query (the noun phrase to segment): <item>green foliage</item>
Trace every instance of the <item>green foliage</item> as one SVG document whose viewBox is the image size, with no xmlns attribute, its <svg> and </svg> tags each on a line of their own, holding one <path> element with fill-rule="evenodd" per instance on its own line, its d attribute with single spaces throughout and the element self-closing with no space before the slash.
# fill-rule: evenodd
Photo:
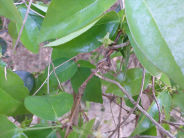
<svg viewBox="0 0 184 138">
<path fill-rule="evenodd" d="M 100 103 L 104 102 L 102 101 L 102 97 L 101 84 L 100 79 L 95 76 L 96 77 L 94 77 L 90 80 L 89 81 L 84 91 L 83 100 L 86 101 L 91 101 Z M 74 92 L 78 93 L 78 91 L 80 87 L 87 78 L 88 78 L 91 73 L 90 69 L 88 68 L 86 68 L 80 67 L 76 73 L 71 80 L 72 85 Z"/>
<path fill-rule="evenodd" d="M 63 92 L 57 95 L 53 95 L 39 96 L 32 96 L 26 97 L 25 102 L 25 106 L 31 113 L 35 114 L 41 118 L 45 119 L 46 120 L 51 120 L 55 121 L 60 117 L 66 113 L 70 111 L 73 103 L 73 99 L 72 95 Z"/>
<path fill-rule="evenodd" d="M 73 0 L 68 1 L 62 0 L 52 0 L 51 4 L 50 4 L 48 9 L 47 14 L 44 20 L 40 34 L 39 41 L 41 42 L 52 39 L 65 37 L 70 34 L 70 41 L 73 37 L 74 38 L 86 31 L 85 27 L 90 24 L 112 5 L 115 1 L 116 0 L 107 0 L 109 1 L 103 0 L 84 0 L 86 1 L 80 0 L 79 1 Z M 55 16 L 56 13 L 59 13 L 59 16 Z M 85 29 L 82 32 L 81 29 Z M 71 36 L 71 35 L 75 35 L 73 36 Z M 78 33 L 75 32 L 77 31 Z"/>
<path fill-rule="evenodd" d="M 119 18 L 116 12 L 110 12 L 106 14 L 93 26 L 93 27 L 84 33 L 72 40 L 67 43 L 61 45 L 53 48 L 52 57 L 55 59 L 61 57 L 71 57 L 76 55 L 80 53 L 86 53 L 91 51 L 99 47 L 102 43 L 98 40 L 102 38 L 108 33 L 110 33 L 110 38 L 112 38 L 116 32 L 118 28 L 119 22 Z M 80 46 L 79 44 L 80 42 Z"/>
<path fill-rule="evenodd" d="M 164 0 L 166 1 L 154 0 L 147 1 L 143 0 L 127 0 L 126 3 L 126 15 L 131 34 L 139 50 L 149 62 L 161 71 L 165 73 L 181 87 L 184 88 L 184 62 L 183 64 L 184 56 L 184 50 L 180 50 L 184 48 L 183 37 L 181 37 L 184 33 L 182 24 L 184 23 L 184 20 L 182 20 L 184 10 L 181 5 L 184 5 L 184 1 L 180 0 L 181 1 Z M 174 38 L 173 36 L 174 33 Z"/>
<path fill-rule="evenodd" d="M 77 106 L 80 106 L 80 99 L 85 102 L 87 101 L 99 103 L 103 103 L 102 90 L 104 90 L 116 99 L 123 98 L 127 106 L 133 108 L 134 106 L 118 87 L 117 85 L 105 81 L 94 75 L 87 83 L 86 80 L 90 75 L 94 71 L 114 81 L 118 82 L 123 86 L 136 102 L 139 95 L 143 74 L 142 69 L 137 66 L 132 68 L 130 64 L 134 53 L 144 69 L 146 69 L 146 74 L 144 82 L 144 93 L 150 96 L 151 89 L 151 75 L 156 77 L 155 88 L 157 99 L 166 120 L 170 120 L 170 111 L 176 107 L 184 113 L 183 91 L 184 87 L 184 26 L 184 0 L 125 0 L 125 9 L 121 9 L 119 4 L 113 12 L 108 10 L 117 0 L 53 0 L 45 5 L 43 2 L 33 2 L 22 32 L 20 38 L 21 43 L 31 52 L 35 54 L 39 52 L 40 46 L 52 48 L 52 53 L 50 65 L 42 72 L 32 74 L 25 71 L 18 71 L 12 72 L 9 68 L 9 63 L 5 63 L 7 57 L 4 55 L 7 50 L 7 43 L 4 38 L 0 38 L 0 137 L 38 138 L 47 137 L 47 138 L 56 137 L 59 133 L 64 137 L 66 129 L 61 130 L 62 121 L 57 121 L 67 113 L 71 114 L 67 121 L 73 125 L 73 118 L 80 120 L 79 126 L 72 126 L 71 133 L 67 136 L 70 138 L 84 138 L 95 135 L 93 127 L 96 120 L 84 121 L 82 117 L 75 116 L 78 112 Z M 27 9 L 27 3 L 15 5 L 12 0 L 0 0 L 0 15 L 8 19 L 8 32 L 11 36 L 12 40 L 12 45 L 14 46 L 23 23 Z M 137 135 L 147 135 L 156 136 L 157 132 L 155 125 L 141 113 L 132 136 Z M 147 111 L 157 122 L 159 118 L 159 112 L 154 100 Z M 31 116 L 36 115 L 41 119 L 41 123 L 30 127 L 31 119 L 24 117 L 28 114 Z M 8 120 L 7 116 L 12 116 L 21 123 L 20 128 Z M 120 46 L 122 42 L 130 42 L 129 46 L 120 47 L 113 49 L 113 46 Z M 78 92 L 81 86 L 86 83 L 81 98 Z M 72 88 L 60 89 L 59 85 L 67 85 L 71 83 Z M 94 56 L 88 62 L 82 53 L 88 53 L 87 57 Z M 0 23 L 0 31 L 5 29 L 3 19 Z M 181 125 L 178 131 L 177 137 L 183 137 L 183 135 L 179 130 L 183 130 Z M 160 124 L 167 130 L 169 130 L 169 124 Z M 83 115 L 83 110 L 78 111 Z M 134 113 L 138 115 L 139 111 Z M 34 91 L 34 96 L 31 96 Z M 104 47 L 98 48 L 103 45 Z M 78 55 L 81 54 L 82 58 Z"/>
</svg>

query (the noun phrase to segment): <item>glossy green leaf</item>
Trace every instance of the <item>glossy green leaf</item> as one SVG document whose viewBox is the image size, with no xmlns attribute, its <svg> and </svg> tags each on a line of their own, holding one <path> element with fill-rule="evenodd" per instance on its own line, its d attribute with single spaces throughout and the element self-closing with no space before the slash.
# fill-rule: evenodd
<svg viewBox="0 0 184 138">
<path fill-rule="evenodd" d="M 135 135 L 140 134 L 148 130 L 153 127 L 155 127 L 154 125 L 146 116 L 142 115 L 139 120 L 137 125 L 133 133 L 132 132 L 133 137 Z M 164 111 L 167 115 L 170 111 L 171 105 L 171 97 L 169 93 L 167 92 L 161 92 L 157 97 L 158 103 L 159 101 L 160 108 L 164 107 Z M 157 103 L 153 102 L 147 112 L 157 121 L 158 121 L 159 115 L 158 109 L 156 104 Z"/>
<path fill-rule="evenodd" d="M 10 122 L 6 116 L 2 115 L 0 115 L 0 123 L 1 121 L 0 126 L 0 137 L 3 138 L 27 138 L 25 134 L 21 132 L 21 130 L 17 127 L 16 126 L 14 123 Z"/>
<path fill-rule="evenodd" d="M 73 96 L 67 93 L 61 92 L 63 93 L 61 93 L 57 95 L 36 96 L 30 96 L 25 99 L 25 107 L 32 113 L 43 119 L 47 120 L 51 120 L 55 121 L 60 117 L 71 110 L 73 102 Z"/>
<path fill-rule="evenodd" d="M 109 12 L 111 13 L 108 13 L 102 18 L 90 29 L 86 32 L 74 39 L 64 44 L 57 47 L 54 47 L 52 57 L 55 58 L 67 56 L 67 57 L 71 57 L 76 55 L 80 53 L 84 53 L 89 52 L 97 48 L 102 44 L 99 40 L 103 38 L 108 33 L 110 33 L 110 40 L 112 37 L 116 32 L 120 22 L 117 13 L 113 12 Z"/>
<path fill-rule="evenodd" d="M 93 26 L 100 20 L 102 16 L 98 18 L 95 20 L 95 21 L 83 28 L 77 31 L 66 36 L 61 38 L 49 43 L 50 44 L 45 45 L 46 47 L 57 46 L 61 45 L 73 39 L 81 34 L 85 32 L 91 28 Z"/>
<path fill-rule="evenodd" d="M 11 21 L 16 22 L 20 24 L 21 24 L 22 19 L 21 18 L 21 17 L 16 8 L 15 5 L 14 5 L 12 0 L 0 0 L 0 16 L 5 16 L 5 17 L 10 19 Z"/>
<path fill-rule="evenodd" d="M 77 0 L 79 1 L 73 0 L 68 1 L 62 0 L 52 0 L 47 12 L 47 14 L 44 20 L 40 35 L 40 42 L 41 42 L 52 39 L 58 38 L 65 37 L 68 35 L 82 29 L 93 22 L 95 19 L 105 12 L 114 2 L 115 4 L 115 0 L 107 0 L 109 1 L 103 0 Z M 79 35 L 80 35 L 80 33 L 78 34 L 77 32 L 73 38 Z"/>
<path fill-rule="evenodd" d="M 100 79 L 95 76 L 88 82 L 88 83 L 84 91 L 83 100 L 91 101 L 101 103 L 103 102 L 102 97 L 101 84 Z M 78 68 L 78 70 L 74 76 L 73 76 L 71 80 L 72 85 L 72 89 L 73 88 L 75 92 L 78 92 L 78 90 L 84 81 L 88 78 L 91 73 L 90 69 L 88 68 L 84 68 L 80 67 L 82 68 Z"/>
<path fill-rule="evenodd" d="M 95 119 L 91 120 L 88 122 L 87 122 L 84 124 L 83 125 L 81 128 L 75 127 L 73 128 L 73 132 L 70 133 L 68 137 L 69 138 L 85 138 L 89 137 L 92 133 L 93 131 L 92 130 L 95 120 L 93 120 Z"/>
<path fill-rule="evenodd" d="M 61 83 L 66 81 L 72 78 L 75 73 L 76 73 L 77 69 L 77 65 L 74 61 L 71 61 L 67 62 L 55 70 L 56 73 Z M 58 89 L 58 82 L 54 73 L 54 71 L 50 76 L 49 80 L 50 92 L 52 92 Z M 48 75 L 48 68 L 46 68 L 45 73 L 39 77 L 39 79 L 37 81 L 37 87 L 41 87 L 39 86 L 44 82 Z M 61 58 L 54 60 L 53 63 L 55 67 L 62 64 L 63 63 L 69 59 L 66 58 Z M 44 85 L 44 87 L 42 87 L 41 91 L 45 93 L 46 93 L 47 89 L 47 85 Z M 50 73 L 53 69 L 52 65 L 51 64 L 50 67 Z"/>
<path fill-rule="evenodd" d="M 184 99 L 183 101 L 184 97 L 184 93 L 182 92 L 178 92 L 180 93 L 175 93 L 174 97 L 173 98 L 173 103 L 174 105 L 179 107 L 183 113 L 184 111 Z"/>
<path fill-rule="evenodd" d="M 138 48 L 142 53 L 148 61 L 149 61 L 160 70 L 169 76 L 173 80 L 182 88 L 184 88 L 184 57 L 184 38 L 182 37 L 184 34 L 184 26 L 183 28 L 184 20 L 184 1 L 182 0 L 175 1 L 171 0 L 126 0 L 125 3 L 125 8 L 128 24 L 133 38 Z"/>
<path fill-rule="evenodd" d="M 127 23 L 124 24 L 124 28 L 126 32 L 126 34 L 127 34 L 132 47 L 133 47 L 135 53 L 137 58 L 138 58 L 139 61 L 143 66 L 146 70 L 154 76 L 158 75 L 160 72 L 158 68 L 155 68 L 157 67 L 153 65 L 152 62 L 151 62 L 146 58 L 142 52 L 138 47 L 133 38 L 128 27 Z"/>
<path fill-rule="evenodd" d="M 23 103 L 24 99 L 28 94 L 29 93 L 27 88 L 25 87 L 23 82 L 21 78 L 16 74 L 8 70 L 7 71 L 7 80 L 6 80 L 4 72 L 4 68 L 2 67 L 0 67 L 0 77 L 1 75 L 0 84 L 0 112 L 1 114 L 12 115 L 22 114 L 26 111 L 25 110 Z"/>
<path fill-rule="evenodd" d="M 26 22 L 20 39 L 24 46 L 29 50 L 34 53 L 38 53 L 39 49 L 39 44 L 37 40 L 43 18 L 34 13 L 35 12 L 33 12 L 31 10 L 29 14 Z M 27 8 L 25 6 L 21 5 L 18 8 L 19 11 L 22 17 L 23 19 L 26 13 Z M 21 26 L 17 25 L 18 30 L 20 30 Z"/>
</svg>

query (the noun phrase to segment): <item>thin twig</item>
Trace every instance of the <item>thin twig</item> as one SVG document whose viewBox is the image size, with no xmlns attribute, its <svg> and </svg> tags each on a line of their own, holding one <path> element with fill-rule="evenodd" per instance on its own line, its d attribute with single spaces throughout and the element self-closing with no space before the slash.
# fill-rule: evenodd
<svg viewBox="0 0 184 138">
<path fill-rule="evenodd" d="M 21 35 L 23 31 L 24 27 L 28 17 L 30 9 L 32 2 L 32 0 L 30 0 L 29 3 L 25 16 L 20 30 L 18 36 L 18 37 L 15 44 L 13 52 L 14 51 L 16 51 L 16 48 L 20 40 Z"/>
<path fill-rule="evenodd" d="M 116 126 L 116 123 L 114 118 L 114 114 L 113 114 L 111 102 L 109 103 L 110 105 L 110 109 L 113 121 L 115 126 Z"/>
<path fill-rule="evenodd" d="M 155 78 L 156 77 L 152 76 L 152 91 L 153 97 L 157 106 L 159 114 L 159 122 L 160 124 L 162 120 L 160 119 L 162 119 L 161 114 L 162 116 L 161 111 L 161 109 L 159 105 L 158 101 L 155 94 Z"/>
<path fill-rule="evenodd" d="M 76 58 L 76 56 L 73 57 L 59 65 L 55 67 L 55 70 L 60 67 L 64 65 L 66 63 Z M 35 92 L 33 95 L 33 96 L 37 94 L 39 91 L 44 85 L 47 81 L 48 78 L 45 79 L 45 80 L 41 85 Z M 49 75 L 49 76 L 55 71 L 52 70 Z"/>
<path fill-rule="evenodd" d="M 138 103 L 137 107 L 146 117 L 150 119 L 151 122 L 157 126 L 159 130 L 160 130 L 169 137 L 171 138 L 175 138 L 175 136 L 173 136 L 170 132 L 166 130 L 156 121 L 141 107 Z M 100 74 L 95 73 L 96 76 L 104 80 L 114 84 L 118 86 L 121 90 L 127 97 L 131 102 L 132 104 L 136 104 L 136 103 L 133 98 L 129 95 L 128 91 L 125 91 L 127 90 L 123 87 L 122 87 L 120 83 L 114 80 L 112 80 L 103 76 L 99 75 Z"/>
<path fill-rule="evenodd" d="M 50 74 L 49 76 L 50 72 L 49 74 L 50 70 L 50 63 L 49 61 L 48 69 L 47 82 L 47 94 L 51 93 L 50 92 L 49 83 Z"/>
<path fill-rule="evenodd" d="M 51 62 L 53 69 L 53 71 L 58 82 L 59 88 L 61 91 L 64 91 L 64 87 L 62 86 L 58 76 L 56 73 L 55 67 L 52 61 Z"/>
<path fill-rule="evenodd" d="M 114 49 L 115 50 L 121 48 L 122 48 L 129 45 L 131 43 L 129 41 L 121 44 L 110 46 L 110 49 Z"/>
<path fill-rule="evenodd" d="M 164 120 L 161 121 L 164 123 L 166 123 L 171 125 L 184 126 L 184 125 L 183 121 L 182 123 L 175 122 L 171 122 Z"/>
<path fill-rule="evenodd" d="M 134 104 L 134 108 L 130 111 L 127 117 L 119 124 L 117 126 L 110 136 L 109 137 L 111 138 L 121 125 L 123 125 L 123 123 L 125 123 L 127 121 L 131 114 L 133 114 L 133 113 L 136 109 L 138 104 L 139 104 L 143 91 L 145 78 L 145 70 L 143 67 L 143 70 L 142 79 L 140 92 L 136 103 Z"/>
</svg>

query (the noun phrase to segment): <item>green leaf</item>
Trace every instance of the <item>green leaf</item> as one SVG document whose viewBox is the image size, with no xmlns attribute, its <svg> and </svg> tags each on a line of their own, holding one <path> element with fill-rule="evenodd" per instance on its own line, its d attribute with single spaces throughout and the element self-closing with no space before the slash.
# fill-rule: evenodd
<svg viewBox="0 0 184 138">
<path fill-rule="evenodd" d="M 135 53 L 137 58 L 138 58 L 139 61 L 143 66 L 146 70 L 154 76 L 158 75 L 160 72 L 158 68 L 151 63 L 153 62 L 151 62 L 146 58 L 142 52 L 138 47 L 133 38 L 128 27 L 127 23 L 125 23 L 124 26 L 124 28 L 127 34 L 132 47 L 133 47 Z"/>
<path fill-rule="evenodd" d="M 182 37 L 184 34 L 184 26 L 183 28 L 184 20 L 184 1 L 180 0 L 179 1 L 167 0 L 163 1 L 157 0 L 127 0 L 125 3 L 125 8 L 128 24 L 133 38 L 138 48 L 142 53 L 148 61 L 149 61 L 160 70 L 169 76 L 173 80 L 182 88 L 184 88 L 184 57 L 184 38 Z"/>
<path fill-rule="evenodd" d="M 133 133 L 132 134 L 133 136 L 139 134 L 140 134 L 150 129 L 150 128 L 155 127 L 154 125 L 146 116 L 142 115 L 139 120 L 137 125 Z M 167 92 L 161 92 L 157 97 L 157 99 L 161 109 L 162 109 L 163 106 L 164 108 L 164 110 L 167 115 L 170 111 L 171 105 L 171 97 L 169 93 Z M 157 121 L 158 121 L 159 117 L 159 112 L 156 104 L 153 100 L 153 102 L 147 112 Z"/>
<path fill-rule="evenodd" d="M 29 93 L 27 88 L 24 85 L 24 83 L 20 77 L 16 74 L 8 70 L 7 71 L 7 80 L 6 80 L 4 72 L 4 68 L 0 67 L 0 77 L 1 75 L 0 84 L 0 112 L 1 114 L 12 115 L 22 114 L 25 113 L 25 109 L 23 103 L 24 99 L 28 94 Z"/>
<path fill-rule="evenodd" d="M 101 16 L 98 18 L 93 22 L 85 27 L 81 29 L 66 36 L 61 38 L 49 43 L 46 45 L 44 46 L 48 47 L 53 46 L 58 46 L 63 44 L 73 39 L 81 34 L 85 32 L 91 28 L 93 26 L 100 20 L 102 16 Z"/>
<path fill-rule="evenodd" d="M 34 53 L 38 53 L 39 49 L 39 44 L 37 40 L 40 29 L 40 28 L 43 20 L 44 19 L 33 12 L 31 10 L 29 14 L 26 22 L 20 39 L 24 46 L 29 50 Z M 19 11 L 22 17 L 23 19 L 26 13 L 27 8 L 25 6 L 21 5 L 18 8 Z M 17 25 L 18 30 L 20 30 L 21 26 L 19 25 Z"/>
<path fill-rule="evenodd" d="M 138 68 L 132 68 L 134 69 L 129 69 L 126 74 L 126 78 L 125 81 L 123 81 L 121 82 L 121 79 L 124 77 L 120 75 L 119 77 L 118 75 L 118 78 L 122 85 L 123 85 L 128 92 L 133 96 L 138 95 L 140 91 L 141 87 L 142 77 L 142 69 Z M 145 79 L 144 82 L 144 89 L 148 87 L 147 86 L 149 82 L 151 76 L 150 75 L 146 73 Z"/>
<path fill-rule="evenodd" d="M 51 120 L 55 121 L 60 117 L 71 110 L 73 102 L 73 98 L 70 94 L 62 92 L 63 93 L 61 93 L 57 95 L 36 96 L 30 96 L 25 99 L 25 107 L 32 113 L 43 119 L 47 120 Z"/>
<path fill-rule="evenodd" d="M 71 61 L 67 62 L 61 66 L 56 69 L 55 71 L 61 83 L 66 81 L 72 78 L 76 72 L 77 70 L 77 65 L 74 61 Z M 54 71 L 50 76 L 49 80 L 50 92 L 52 92 L 58 89 L 58 82 L 54 73 Z M 45 73 L 39 77 L 39 79 L 37 83 L 37 87 L 41 87 L 40 86 L 44 81 L 47 78 L 48 74 L 48 68 L 46 68 Z M 54 59 L 53 63 L 55 67 L 63 63 L 69 59 L 65 58 L 60 58 L 55 60 Z M 41 91 L 45 93 L 47 91 L 47 87 L 45 84 L 44 87 L 42 87 Z M 51 64 L 50 67 L 50 73 L 53 69 L 52 65 Z"/>
<path fill-rule="evenodd" d="M 10 19 L 11 21 L 16 22 L 20 24 L 21 24 L 22 19 L 21 18 L 21 17 L 16 8 L 12 0 L 0 0 L 0 16 L 5 16 L 5 17 Z"/>
<path fill-rule="evenodd" d="M 84 91 L 83 100 L 91 101 L 101 103 L 103 102 L 102 97 L 101 84 L 100 79 L 95 76 L 88 82 L 88 83 Z M 80 67 L 74 76 L 73 76 L 71 80 L 72 85 L 72 89 L 73 88 L 75 92 L 78 92 L 78 90 L 84 81 L 88 78 L 91 73 L 90 69 L 88 68 L 84 68 Z"/>
<path fill-rule="evenodd" d="M 92 134 L 92 130 L 95 120 L 93 120 L 95 119 L 91 120 L 83 125 L 81 128 L 75 127 L 73 128 L 73 132 L 70 133 L 68 137 L 69 138 L 85 138 L 89 137 L 90 134 Z"/>
<path fill-rule="evenodd" d="M 52 39 L 64 37 L 71 34 L 72 33 L 82 29 L 93 22 L 97 18 L 113 5 L 115 2 L 115 0 L 111 0 L 105 1 L 107 0 L 77 0 L 79 1 L 73 0 L 68 1 L 64 0 L 52 0 L 50 4 L 48 9 L 47 14 L 44 20 L 40 35 L 40 42 L 41 42 Z M 75 35 L 73 38 L 78 36 L 81 33 Z"/>
<path fill-rule="evenodd" d="M 112 12 L 105 14 L 93 27 L 86 32 L 74 39 L 64 44 L 57 47 L 54 47 L 52 57 L 55 58 L 61 57 L 64 56 L 71 57 L 76 55 L 80 53 L 84 53 L 89 52 L 97 48 L 102 44 L 102 43 L 98 40 L 104 38 L 104 37 L 109 31 L 110 35 L 110 39 L 115 34 L 119 25 L 119 17 L 116 12 Z"/>
<path fill-rule="evenodd" d="M 0 126 L 0 137 L 3 138 L 27 138 L 25 134 L 21 132 L 21 130 L 17 127 L 16 126 L 14 123 L 10 122 L 6 116 L 2 115 L 0 115 L 0 123 L 1 121 Z"/>
<path fill-rule="evenodd" d="M 183 101 L 184 97 L 184 93 L 182 92 L 178 92 L 180 93 L 176 93 L 173 98 L 173 104 L 177 106 L 181 109 L 182 112 L 184 112 L 184 99 Z"/>
</svg>

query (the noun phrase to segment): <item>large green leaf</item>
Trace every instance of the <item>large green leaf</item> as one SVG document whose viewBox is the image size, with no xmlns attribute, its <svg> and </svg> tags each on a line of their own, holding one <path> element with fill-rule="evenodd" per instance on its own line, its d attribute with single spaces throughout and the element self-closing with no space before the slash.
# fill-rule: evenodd
<svg viewBox="0 0 184 138">
<path fill-rule="evenodd" d="M 138 58 L 139 61 L 147 71 L 148 71 L 154 76 L 158 75 L 160 72 L 158 68 L 151 63 L 153 62 L 151 62 L 146 58 L 142 52 L 137 46 L 137 45 L 134 40 L 132 36 L 128 27 L 127 23 L 124 24 L 124 28 L 126 32 L 126 34 L 127 34 L 132 47 L 133 47 L 135 53 L 137 58 Z"/>
<path fill-rule="evenodd" d="M 14 123 L 10 122 L 6 116 L 2 115 L 0 115 L 0 123 L 1 121 L 0 126 L 0 137 L 3 138 L 27 138 L 25 134 L 24 135 L 18 127 L 16 127 L 16 125 Z"/>
<path fill-rule="evenodd" d="M 83 100 L 86 100 L 96 102 L 102 103 L 103 102 L 102 97 L 101 84 L 100 79 L 95 76 L 88 82 L 88 83 L 84 91 Z M 80 67 L 76 73 L 72 78 L 71 81 L 72 85 L 72 89 L 73 88 L 75 92 L 78 92 L 78 90 L 84 81 L 88 78 L 91 73 L 90 69 L 88 68 L 86 68 Z"/>
<path fill-rule="evenodd" d="M 10 115 L 23 114 L 25 110 L 23 103 L 24 99 L 28 94 L 29 93 L 27 88 L 24 85 L 24 83 L 20 77 L 16 74 L 8 70 L 7 71 L 7 79 L 6 81 L 4 70 L 4 68 L 0 67 L 0 77 L 1 75 L 0 84 L 0 113 L 3 114 Z"/>
<path fill-rule="evenodd" d="M 125 6 L 126 14 L 130 31 L 135 42 L 138 48 L 147 59 L 160 70 L 165 73 L 173 80 L 183 88 L 184 78 L 184 40 L 183 36 L 184 34 L 184 10 L 183 5 L 184 7 L 184 1 L 182 0 L 175 1 L 171 0 L 125 0 Z"/>
<path fill-rule="evenodd" d="M 34 13 L 35 12 L 30 11 L 30 13 L 29 14 L 26 22 L 20 39 L 23 44 L 26 48 L 34 53 L 38 53 L 39 49 L 39 44 L 37 40 L 43 18 Z M 18 9 L 22 17 L 23 19 L 26 13 L 27 8 L 24 6 L 22 5 L 18 7 Z M 18 30 L 20 30 L 21 26 L 19 25 L 17 25 Z"/>
<path fill-rule="evenodd" d="M 15 5 L 14 5 L 12 0 L 0 0 L 0 16 L 6 16 L 4 17 L 8 18 L 14 22 L 16 22 L 20 24 L 21 24 L 22 19 L 21 18 L 21 17 L 16 8 Z"/>
<path fill-rule="evenodd" d="M 52 57 L 55 58 L 61 57 L 63 56 L 67 56 L 69 57 L 74 56 L 80 53 L 84 53 L 89 52 L 97 48 L 102 44 L 99 40 L 100 39 L 104 38 L 104 36 L 108 33 L 110 33 L 110 38 L 112 38 L 112 37 L 115 33 L 116 32 L 119 25 L 119 17 L 116 12 L 111 12 L 109 13 L 108 13 L 102 18 L 90 29 L 86 32 L 74 39 L 64 44 L 57 47 L 54 47 Z"/>
<path fill-rule="evenodd" d="M 131 134 L 133 135 L 140 134 L 154 127 L 154 125 L 146 116 L 142 115 L 139 120 L 137 125 L 133 133 Z M 167 92 L 161 92 L 157 97 L 158 102 L 161 109 L 162 109 L 163 106 L 164 108 L 164 110 L 167 115 L 170 111 L 171 105 L 171 97 L 169 93 Z M 159 117 L 159 112 L 157 106 L 155 102 L 153 102 L 148 110 L 148 112 L 154 119 L 158 121 Z"/>
<path fill-rule="evenodd" d="M 71 110 L 73 102 L 73 96 L 67 93 L 61 92 L 63 93 L 61 93 L 57 95 L 36 96 L 30 96 L 25 99 L 25 105 L 28 110 L 32 113 L 43 119 L 47 120 L 51 120 L 55 121 L 60 117 Z"/>
<path fill-rule="evenodd" d="M 107 0 L 109 1 L 103 0 L 77 0 L 79 1 L 73 0 L 68 1 L 64 0 L 52 0 L 51 4 L 50 4 L 45 18 L 43 24 L 40 35 L 40 42 L 47 40 L 64 37 L 84 28 L 85 27 L 90 24 L 113 4 L 117 0 Z M 82 30 L 82 32 L 78 34 L 78 33 L 71 37 L 73 37 L 74 38 L 84 32 Z"/>
</svg>

